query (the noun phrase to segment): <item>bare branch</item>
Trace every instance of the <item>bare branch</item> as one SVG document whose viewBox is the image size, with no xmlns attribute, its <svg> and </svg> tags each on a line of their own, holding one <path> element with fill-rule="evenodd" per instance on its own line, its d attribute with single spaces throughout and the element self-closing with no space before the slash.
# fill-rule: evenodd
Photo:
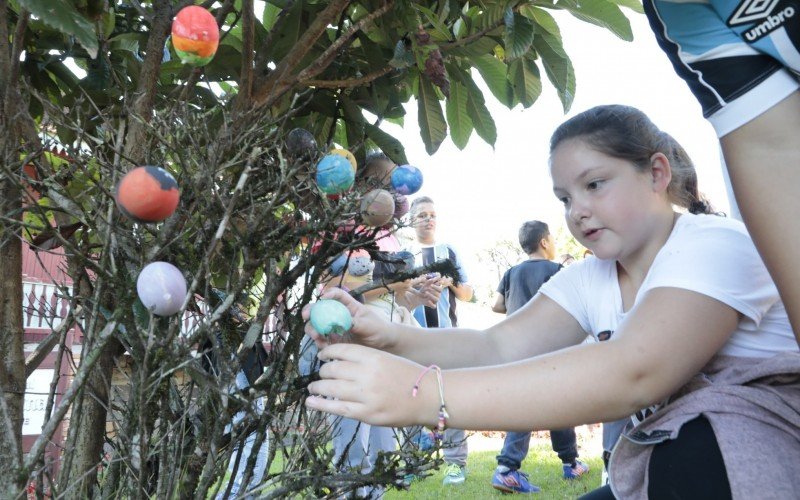
<svg viewBox="0 0 800 500">
<path fill-rule="evenodd" d="M 503 18 L 493 23 L 485 29 L 463 38 L 449 43 L 443 43 L 438 45 L 439 49 L 443 51 L 451 50 L 451 49 L 466 45 L 481 38 L 492 31 L 504 24 Z"/>
<path fill-rule="evenodd" d="M 9 44 L 8 17 L 8 0 L 0 0 L 0 117 L 3 114 L 2 105 L 5 99 L 8 84 L 12 81 L 9 76 L 12 74 L 11 59 L 11 48 Z"/>
<path fill-rule="evenodd" d="M 301 81 L 300 84 L 307 87 L 324 88 L 350 88 L 364 85 L 392 72 L 395 68 L 391 66 L 386 67 L 363 76 L 359 78 L 340 80 L 315 80 L 311 79 Z"/>
<path fill-rule="evenodd" d="M 25 378 L 29 377 L 38 367 L 50 353 L 61 337 L 63 333 L 71 328 L 74 318 L 80 314 L 83 307 L 79 305 L 74 311 L 70 310 L 67 316 L 62 323 L 49 334 L 48 337 L 39 343 L 34 352 L 29 355 L 25 361 Z"/>
<path fill-rule="evenodd" d="M 239 92 L 242 97 L 236 102 L 244 109 L 248 109 L 252 90 L 254 50 L 254 29 L 255 21 L 253 0 L 242 0 L 242 62 Z"/>
<path fill-rule="evenodd" d="M 349 0 L 332 0 L 325 9 L 316 16 L 314 20 L 286 56 L 277 64 L 276 69 L 261 82 L 253 87 L 253 103 L 258 106 L 267 104 L 274 99 L 274 95 L 283 95 L 288 86 L 282 81 L 291 73 L 310 50 L 319 38 L 324 34 L 327 27 L 335 21 L 344 11 L 349 4 Z"/>
<path fill-rule="evenodd" d="M 92 346 L 92 350 L 86 354 L 81 363 L 80 369 L 74 378 L 69 388 L 64 394 L 58 407 L 42 429 L 42 433 L 36 440 L 24 462 L 23 471 L 26 476 L 30 474 L 43 453 L 46 445 L 50 440 L 56 429 L 60 424 L 73 401 L 83 387 L 94 366 L 101 356 L 104 348 L 117 326 L 118 322 L 115 318 L 108 323 L 100 333 L 96 343 Z"/>
<path fill-rule="evenodd" d="M 338 38 L 310 65 L 298 74 L 295 81 L 301 81 L 313 78 L 326 69 L 337 56 L 339 51 L 351 42 L 356 33 L 364 28 L 376 19 L 387 13 L 394 6 L 394 0 L 389 0 L 383 5 L 360 20 L 348 29 L 348 31 Z"/>
<path fill-rule="evenodd" d="M 27 27 L 30 16 L 30 14 L 27 10 L 21 9 L 15 31 L 11 54 L 11 68 L 10 81 L 14 82 L 18 80 L 19 76 L 20 58 L 23 48 L 24 34 Z"/>
<path fill-rule="evenodd" d="M 163 48 L 170 31 L 173 14 L 170 0 L 161 0 L 154 2 L 155 10 L 147 45 L 145 57 L 139 77 L 138 87 L 136 91 L 137 96 L 134 103 L 132 113 L 146 122 L 151 118 L 157 88 L 157 84 L 163 53 Z M 127 156 L 135 162 L 141 161 L 142 151 L 144 144 L 144 127 L 142 121 L 135 120 L 131 123 L 125 150 Z"/>
<path fill-rule="evenodd" d="M 256 55 L 254 74 L 257 75 L 263 75 L 267 70 L 267 66 L 269 62 L 269 51 L 264 49 L 271 46 L 273 40 L 276 34 L 282 26 L 285 19 L 294 4 L 294 0 L 289 0 L 279 13 L 273 25 L 263 42 L 261 48 Z"/>
</svg>

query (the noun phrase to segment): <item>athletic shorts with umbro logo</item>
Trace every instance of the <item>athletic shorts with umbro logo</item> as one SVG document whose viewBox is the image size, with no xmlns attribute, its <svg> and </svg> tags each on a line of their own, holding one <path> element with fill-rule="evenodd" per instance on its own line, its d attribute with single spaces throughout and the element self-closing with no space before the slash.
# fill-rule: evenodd
<svg viewBox="0 0 800 500">
<path fill-rule="evenodd" d="M 685 80 L 703 108 L 704 116 L 710 120 L 720 138 L 758 116 L 797 90 L 800 71 L 800 0 L 643 0 L 645 11 L 659 44 L 670 59 L 678 74 Z"/>
</svg>

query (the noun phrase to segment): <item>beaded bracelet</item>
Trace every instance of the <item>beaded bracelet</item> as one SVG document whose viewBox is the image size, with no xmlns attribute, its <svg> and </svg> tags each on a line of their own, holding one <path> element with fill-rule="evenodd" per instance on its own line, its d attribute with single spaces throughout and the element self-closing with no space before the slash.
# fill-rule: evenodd
<svg viewBox="0 0 800 500">
<path fill-rule="evenodd" d="M 436 371 L 440 400 L 440 407 L 438 415 L 438 421 L 436 429 L 433 430 L 434 439 L 442 439 L 444 430 L 446 429 L 446 422 L 449 417 L 446 408 L 444 398 L 442 373 L 440 368 L 436 365 L 430 365 L 421 372 L 412 390 L 412 397 L 416 397 L 417 395 L 420 383 L 425 374 L 432 370 Z"/>
</svg>

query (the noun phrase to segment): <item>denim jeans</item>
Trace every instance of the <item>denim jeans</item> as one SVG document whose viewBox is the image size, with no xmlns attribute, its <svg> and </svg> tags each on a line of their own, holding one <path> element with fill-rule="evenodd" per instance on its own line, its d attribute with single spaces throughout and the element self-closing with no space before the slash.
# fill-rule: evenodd
<svg viewBox="0 0 800 500">
<path fill-rule="evenodd" d="M 223 486 L 216 499 L 220 500 L 238 498 L 241 491 L 246 491 L 260 485 L 264 477 L 269 451 L 269 440 L 267 435 L 259 448 L 250 481 L 246 486 L 242 484 L 245 474 L 247 463 L 252 453 L 256 438 L 256 433 L 251 433 L 246 439 L 241 451 L 242 456 L 238 464 L 238 468 L 234 470 L 238 455 L 240 451 L 237 447 L 232 454 L 228 468 L 233 478 L 233 484 L 229 496 L 224 495 L 227 485 Z M 241 390 L 249 386 L 245 373 L 241 371 L 237 373 L 236 382 L 237 388 Z M 252 410 L 261 413 L 264 409 L 264 400 L 260 398 L 254 401 Z M 245 409 L 235 415 L 233 421 L 234 425 L 243 419 L 245 415 Z"/>
<path fill-rule="evenodd" d="M 334 462 L 337 466 L 340 462 L 343 467 L 353 469 L 363 474 L 369 474 L 372 470 L 377 459 L 379 452 L 390 452 L 395 450 L 398 445 L 393 428 L 388 427 L 372 426 L 350 418 L 335 416 L 330 416 L 333 426 Z"/>
<path fill-rule="evenodd" d="M 502 465 L 514 470 L 519 469 L 528 452 L 531 436 L 531 432 L 508 432 L 501 452 L 497 457 L 498 465 Z M 571 463 L 578 457 L 577 442 L 574 427 L 562 430 L 550 430 L 550 436 L 552 448 L 556 452 L 563 463 Z"/>
</svg>

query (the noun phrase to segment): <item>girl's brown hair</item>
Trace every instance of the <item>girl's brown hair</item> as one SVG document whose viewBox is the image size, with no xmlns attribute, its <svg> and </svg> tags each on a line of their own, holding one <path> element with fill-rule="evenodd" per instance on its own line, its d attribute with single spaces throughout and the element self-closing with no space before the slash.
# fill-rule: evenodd
<svg viewBox="0 0 800 500">
<path fill-rule="evenodd" d="M 579 139 L 584 141 L 594 149 L 609 156 L 629 161 L 635 165 L 637 169 L 643 172 L 650 168 L 652 154 L 660 152 L 668 158 L 671 166 L 672 178 L 667 190 L 670 200 L 674 205 L 682 207 L 695 214 L 704 213 L 715 213 L 710 204 L 699 192 L 696 170 L 693 163 L 684 149 L 672 136 L 662 131 L 641 111 L 633 107 L 621 105 L 602 105 L 590 109 L 571 118 L 558 127 L 551 137 L 550 144 L 550 155 L 563 142 L 570 139 Z"/>
</svg>

